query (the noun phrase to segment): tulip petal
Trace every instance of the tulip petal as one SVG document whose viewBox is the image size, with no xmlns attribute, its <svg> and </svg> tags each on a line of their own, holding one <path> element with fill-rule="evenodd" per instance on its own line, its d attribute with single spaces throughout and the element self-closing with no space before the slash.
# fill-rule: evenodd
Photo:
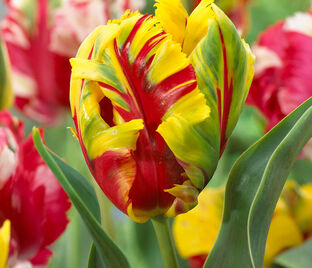
<svg viewBox="0 0 312 268">
<path fill-rule="evenodd" d="M 188 18 L 187 23 L 183 45 L 183 50 L 188 56 L 196 46 L 207 34 L 210 21 L 215 18 L 215 15 L 211 5 L 213 2 L 213 0 L 203 0 L 195 9 Z"/>
<path fill-rule="evenodd" d="M 155 8 L 156 6 L 155 16 L 159 19 L 163 27 L 167 33 L 170 33 L 175 41 L 182 44 L 184 38 L 185 30 L 187 22 L 188 15 L 186 10 L 180 0 L 156 0 Z"/>
<path fill-rule="evenodd" d="M 211 4 L 213 10 L 215 14 L 215 19 L 209 22 L 208 33 L 196 47 L 190 56 L 191 61 L 195 69 L 199 88 L 205 95 L 207 103 L 211 109 L 211 117 L 200 127 L 206 130 L 208 139 L 213 144 L 220 144 L 220 149 L 216 148 L 222 154 L 225 145 L 236 124 L 247 95 L 253 75 L 253 69 L 252 65 L 254 58 L 248 46 L 240 37 L 231 21 L 226 16 L 216 5 Z M 211 131 L 217 129 L 218 134 Z M 216 143 L 216 138 L 220 140 Z"/>
<path fill-rule="evenodd" d="M 224 186 L 219 188 L 205 188 L 200 194 L 198 198 L 198 205 L 192 210 L 175 218 L 173 225 L 173 233 L 178 251 L 183 258 L 188 258 L 200 255 L 207 255 L 212 248 L 221 224 L 224 193 Z"/>
</svg>

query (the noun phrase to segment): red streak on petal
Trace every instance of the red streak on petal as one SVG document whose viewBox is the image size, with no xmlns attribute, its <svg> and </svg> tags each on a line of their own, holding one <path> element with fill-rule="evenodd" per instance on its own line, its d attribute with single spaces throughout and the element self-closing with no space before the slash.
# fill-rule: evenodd
<svg viewBox="0 0 312 268">
<path fill-rule="evenodd" d="M 148 16 L 150 15 L 146 14 L 142 16 L 136 23 L 128 37 L 123 46 L 123 48 L 121 48 L 124 52 L 128 52 L 129 47 L 135 36 L 137 32 L 141 26 L 142 24 Z"/>
<path fill-rule="evenodd" d="M 223 104 L 222 119 L 220 123 L 220 158 L 225 148 L 225 146 L 227 142 L 226 131 L 229 114 L 231 105 L 233 90 L 233 82 L 232 78 L 229 85 L 228 77 L 229 73 L 228 72 L 226 48 L 225 46 L 224 39 L 223 35 L 220 28 L 219 29 L 221 40 L 223 53 L 224 75 L 224 85 Z M 221 110 L 220 112 L 221 106 L 220 92 L 218 89 L 217 92 L 219 102 L 218 106 L 219 110 L 219 116 L 221 112 Z"/>
</svg>

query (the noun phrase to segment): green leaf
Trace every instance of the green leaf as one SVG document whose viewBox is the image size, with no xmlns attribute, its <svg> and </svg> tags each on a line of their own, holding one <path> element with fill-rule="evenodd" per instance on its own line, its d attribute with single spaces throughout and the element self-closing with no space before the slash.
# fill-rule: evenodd
<svg viewBox="0 0 312 268">
<path fill-rule="evenodd" d="M 106 267 L 99 256 L 95 247 L 93 243 L 90 250 L 90 251 L 88 263 L 88 268 L 104 268 Z"/>
<path fill-rule="evenodd" d="M 311 268 L 312 260 L 312 238 L 308 240 L 303 244 L 297 247 L 288 250 L 281 254 L 274 260 L 274 264 L 276 264 L 286 268 Z"/>
<path fill-rule="evenodd" d="M 5 44 L 2 40 L 0 35 L 0 110 L 3 109 L 8 109 L 12 105 L 13 99 L 13 94 L 11 82 L 10 71 L 10 67 L 9 60 Z"/>
<path fill-rule="evenodd" d="M 224 213 L 220 231 L 214 246 L 206 261 L 205 268 L 213 267 L 224 268 L 232 267 L 233 268 L 249 267 L 262 268 L 267 235 L 274 210 L 278 199 L 291 168 L 305 144 L 312 137 L 312 97 L 283 120 L 268 133 L 245 152 L 241 156 L 234 165 L 230 173 L 226 188 L 225 198 Z"/>
<path fill-rule="evenodd" d="M 99 256 L 105 265 L 105 266 L 115 268 L 126 267 L 124 268 L 130 267 L 128 261 L 122 252 L 114 242 L 110 239 L 101 226 L 99 220 L 99 210 L 95 193 L 84 177 L 82 176 L 76 171 L 65 163 L 57 156 L 49 151 L 45 145 L 43 145 L 38 128 L 33 128 L 33 140 L 38 151 L 51 170 L 59 181 L 71 200 L 73 204 L 77 209 L 85 223 L 92 237 Z"/>
</svg>

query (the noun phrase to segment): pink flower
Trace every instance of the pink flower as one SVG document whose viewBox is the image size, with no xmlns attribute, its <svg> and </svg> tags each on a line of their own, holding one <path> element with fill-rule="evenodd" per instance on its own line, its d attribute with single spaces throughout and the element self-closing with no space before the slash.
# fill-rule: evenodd
<svg viewBox="0 0 312 268">
<path fill-rule="evenodd" d="M 47 0 L 19 1 L 7 0 L 8 12 L 2 24 L 2 35 L 7 46 L 12 66 L 13 84 L 13 89 L 16 97 L 15 102 L 17 108 L 26 116 L 41 123 L 52 125 L 58 123 L 61 119 L 65 110 L 69 107 L 69 85 L 71 68 L 69 62 L 69 58 L 74 57 L 81 42 L 97 25 L 104 24 L 108 20 L 128 8 L 143 8 L 144 0 L 118 0 L 111 4 L 109 0 L 64 0 L 57 4 L 53 4 Z"/>
<path fill-rule="evenodd" d="M 9 260 L 10 267 L 14 267 L 16 264 L 25 263 L 42 266 L 47 264 L 52 252 L 49 247 L 64 231 L 68 222 L 66 213 L 70 207 L 70 203 L 67 196 L 54 176 L 36 150 L 31 137 L 24 139 L 24 130 L 23 123 L 12 117 L 9 112 L 0 112 L 0 164 L 1 168 L 0 177 L 0 226 L 7 218 L 11 223 L 11 236 Z"/>
<path fill-rule="evenodd" d="M 260 35 L 259 39 L 253 47 L 253 51 L 256 56 L 255 67 L 255 76 L 247 101 L 250 104 L 256 105 L 267 119 L 267 130 L 271 128 L 303 102 L 312 96 L 312 86 L 310 79 L 312 72 L 312 13 L 298 13 L 293 16 L 268 28 L 265 32 Z"/>
</svg>

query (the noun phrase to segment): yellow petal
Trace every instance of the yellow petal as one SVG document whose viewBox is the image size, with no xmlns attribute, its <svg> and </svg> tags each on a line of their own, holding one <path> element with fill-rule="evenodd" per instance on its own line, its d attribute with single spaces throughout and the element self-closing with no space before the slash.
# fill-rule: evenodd
<svg viewBox="0 0 312 268">
<path fill-rule="evenodd" d="M 201 39 L 207 35 L 209 24 L 210 21 L 215 18 L 214 12 L 212 8 L 211 3 L 213 3 L 213 0 L 203 0 L 196 8 L 188 18 L 187 23 L 183 45 L 183 50 L 188 56 L 196 46 L 201 40 Z"/>
<path fill-rule="evenodd" d="M 294 209 L 294 215 L 297 222 L 302 232 L 312 232 L 312 185 L 307 184 L 300 187 L 299 193 L 299 197 Z"/>
<path fill-rule="evenodd" d="M 164 41 L 160 46 L 157 51 L 149 69 L 147 76 L 149 80 L 151 80 L 153 84 L 157 84 L 174 74 L 177 73 L 185 68 L 190 65 L 190 60 L 186 57 L 184 53 L 181 53 L 181 48 L 180 44 L 175 43 L 168 38 L 168 40 Z M 192 81 L 188 81 L 189 84 Z"/>
<path fill-rule="evenodd" d="M 10 222 L 9 220 L 5 220 L 0 230 L 0 268 L 6 268 L 7 266 L 7 262 L 9 250 L 10 234 Z"/>
<path fill-rule="evenodd" d="M 92 48 L 94 42 L 97 37 L 98 34 L 102 31 L 105 26 L 99 26 L 87 37 L 81 45 L 77 53 L 77 58 L 88 58 L 90 51 Z M 71 84 L 70 89 L 71 87 L 70 93 L 71 107 L 72 115 L 75 116 L 75 107 L 79 107 L 80 97 L 82 80 L 72 77 L 70 82 Z"/>
<path fill-rule="evenodd" d="M 166 33 L 172 34 L 174 41 L 182 44 L 184 37 L 186 24 L 187 22 L 188 14 L 180 0 L 156 0 L 155 8 L 156 6 L 155 16 L 160 20 L 161 24 L 164 29 Z"/>
<path fill-rule="evenodd" d="M 180 254 L 183 258 L 187 258 L 203 254 L 208 254 L 211 250 L 218 233 L 221 222 L 223 205 L 224 187 L 219 188 L 207 188 L 200 193 L 198 205 L 190 211 L 184 214 L 179 215 L 175 218 L 173 226 L 173 233 L 177 248 Z"/>
<path fill-rule="evenodd" d="M 303 239 L 302 235 L 294 219 L 290 217 L 287 213 L 276 213 L 273 217 L 270 227 L 266 245 L 264 262 L 265 266 L 269 265 L 275 256 L 276 256 L 284 250 L 288 248 L 296 246 L 302 243 Z"/>
</svg>

